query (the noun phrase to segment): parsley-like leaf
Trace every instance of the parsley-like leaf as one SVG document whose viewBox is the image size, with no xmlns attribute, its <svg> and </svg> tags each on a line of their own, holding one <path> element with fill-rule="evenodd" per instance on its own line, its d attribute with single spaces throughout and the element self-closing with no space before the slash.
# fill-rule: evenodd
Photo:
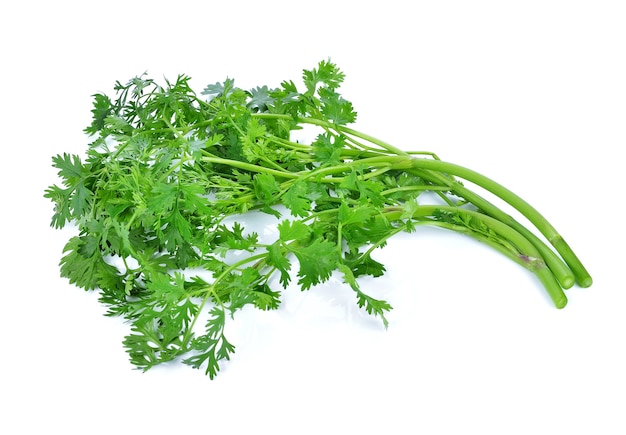
<svg viewBox="0 0 626 435">
<path fill-rule="evenodd" d="M 329 279 L 332 273 L 338 267 L 338 260 L 334 244 L 328 241 L 317 239 L 310 244 L 305 246 L 293 245 L 289 246 L 289 250 L 296 256 L 299 262 L 298 282 L 304 291 Z"/>
</svg>

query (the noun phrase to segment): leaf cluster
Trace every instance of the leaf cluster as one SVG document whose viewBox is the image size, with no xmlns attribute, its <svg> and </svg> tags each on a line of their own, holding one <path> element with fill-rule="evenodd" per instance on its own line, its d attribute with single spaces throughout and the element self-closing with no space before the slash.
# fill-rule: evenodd
<svg viewBox="0 0 626 435">
<path fill-rule="evenodd" d="M 238 88 L 232 78 L 206 86 L 199 94 L 192 89 L 188 75 L 160 84 L 144 74 L 114 85 L 115 95 L 94 94 L 92 123 L 84 129 L 90 140 L 85 156 L 62 154 L 51 159 L 61 181 L 44 192 L 55 206 L 50 225 L 59 229 L 72 222 L 78 233 L 67 242 L 60 265 L 61 275 L 80 288 L 100 291 L 100 301 L 108 307 L 107 315 L 124 317 L 131 328 L 123 343 L 133 364 L 144 371 L 166 361 L 179 360 L 214 377 L 236 349 L 225 336 L 227 322 L 246 306 L 272 311 L 280 306 L 281 292 L 293 283 L 305 292 L 337 275 L 354 293 L 357 305 L 387 325 L 390 304 L 362 291 L 358 279 L 364 276 L 381 277 L 386 269 L 371 255 L 394 235 L 425 223 L 463 232 L 496 246 L 513 258 L 529 258 L 527 246 L 513 243 L 505 231 L 495 231 L 485 212 L 468 215 L 455 210 L 471 201 L 464 196 L 463 185 L 448 172 L 420 169 L 414 156 L 347 127 L 357 116 L 352 104 L 338 92 L 345 75 L 331 61 L 321 61 L 315 68 L 303 71 L 301 89 L 292 81 L 283 81 L 278 87 L 258 86 L 249 90 Z M 278 229 L 275 242 L 264 243 L 237 218 L 254 209 L 275 217 Z M 441 207 L 422 206 L 418 198 L 425 192 L 433 192 L 442 199 Z M 306 126 L 318 129 L 308 143 L 291 140 L 294 133 Z"/>
</svg>

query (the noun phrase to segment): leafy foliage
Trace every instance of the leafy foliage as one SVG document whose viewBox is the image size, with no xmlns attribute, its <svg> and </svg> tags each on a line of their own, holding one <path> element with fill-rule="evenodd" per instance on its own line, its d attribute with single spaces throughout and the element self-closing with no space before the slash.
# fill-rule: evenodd
<svg viewBox="0 0 626 435">
<path fill-rule="evenodd" d="M 520 258 L 541 257 L 518 239 L 514 230 L 495 226 L 486 213 L 462 214 L 454 203 L 467 192 L 444 168 L 440 171 L 419 168 L 419 158 L 347 127 L 357 119 L 352 103 L 343 98 L 338 90 L 345 76 L 334 63 L 322 60 L 314 69 L 303 71 L 304 92 L 292 81 L 284 81 L 275 90 L 263 85 L 246 91 L 235 86 L 233 78 L 206 86 L 198 96 L 190 85 L 190 78 L 182 75 L 161 85 L 144 74 L 115 85 L 115 97 L 95 93 L 92 123 L 84 129 L 92 139 L 84 157 L 67 154 L 52 157 L 61 182 L 48 188 L 43 195 L 55 204 L 50 226 L 60 229 L 72 222 L 79 232 L 67 242 L 60 265 L 61 275 L 80 288 L 100 291 L 100 301 L 108 307 L 107 315 L 124 317 L 131 327 L 123 343 L 132 364 L 143 370 L 177 359 L 194 368 L 203 368 L 212 379 L 218 372 L 222 361 L 230 359 L 236 348 L 225 336 L 226 323 L 247 305 L 266 311 L 279 308 L 282 289 L 273 288 L 275 276 L 283 290 L 292 283 L 292 272 L 297 273 L 297 286 L 308 291 L 339 272 L 356 296 L 357 305 L 389 326 L 385 316 L 392 308 L 390 304 L 364 292 L 359 285 L 359 276 L 381 277 L 386 268 L 371 256 L 395 234 L 428 224 L 463 232 Z M 239 215 L 257 209 L 275 217 L 278 229 L 275 242 L 264 244 L 237 219 Z M 310 143 L 294 142 L 290 135 L 307 124 L 321 130 Z M 418 199 L 424 191 L 433 191 L 443 199 L 441 206 L 422 206 Z M 489 203 L 474 195 L 465 201 L 496 215 Z M 277 206 L 286 206 L 289 216 L 282 216 Z M 546 269 L 534 262 L 537 272 Z M 203 313 L 209 317 L 202 326 Z"/>
</svg>

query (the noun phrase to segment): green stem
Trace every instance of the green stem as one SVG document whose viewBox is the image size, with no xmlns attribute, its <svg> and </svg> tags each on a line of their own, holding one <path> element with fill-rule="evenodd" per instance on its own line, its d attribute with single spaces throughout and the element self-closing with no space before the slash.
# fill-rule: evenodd
<svg viewBox="0 0 626 435">
<path fill-rule="evenodd" d="M 398 192 L 408 192 L 412 191 L 416 192 L 433 191 L 445 191 L 445 192 L 449 191 L 449 187 L 445 186 L 423 185 L 418 185 L 414 186 L 404 186 L 393 188 L 387 189 L 379 193 L 384 196 L 386 196 Z"/>
<path fill-rule="evenodd" d="M 283 178 L 295 179 L 299 177 L 299 174 L 286 171 L 281 171 L 274 169 L 237 160 L 227 159 L 211 156 L 204 156 L 200 159 L 206 162 L 230 166 L 236 168 L 259 173 L 269 173 L 278 177 Z"/>
<path fill-rule="evenodd" d="M 408 156 L 408 153 L 381 140 L 374 137 L 350 128 L 343 126 L 336 126 L 332 124 L 330 125 L 334 128 L 339 132 L 348 134 L 368 141 L 379 146 L 388 151 L 394 154 L 401 156 Z M 307 123 L 307 120 L 302 121 Z"/>
<path fill-rule="evenodd" d="M 231 265 L 226 269 L 209 285 L 197 291 L 197 293 L 204 293 L 200 304 L 197 313 L 192 320 L 183 339 L 183 343 L 187 345 L 192 335 L 195 325 L 200 317 L 204 307 L 212 297 L 224 312 L 226 308 L 224 304 L 215 290 L 216 285 L 223 279 L 238 268 L 246 264 L 260 259 L 266 257 L 266 254 L 256 254 L 258 255 L 250 256 Z"/>
<path fill-rule="evenodd" d="M 530 269 L 528 259 L 519 253 L 512 250 L 510 246 L 505 246 L 504 244 L 496 242 L 490 238 L 471 229 L 465 226 L 438 221 L 430 220 L 428 220 L 413 222 L 414 226 L 424 225 L 437 227 L 469 236 L 482 243 L 499 252 L 520 265 L 527 269 Z"/>
<path fill-rule="evenodd" d="M 319 119 L 302 117 L 297 120 L 301 123 L 315 125 L 344 134 L 360 138 L 378 146 L 395 156 L 381 156 L 381 158 L 408 157 L 412 160 L 412 168 L 408 168 L 409 172 L 413 170 L 436 171 L 430 175 L 437 179 L 438 183 L 444 182 L 450 189 L 489 214 L 506 223 L 521 233 L 537 247 L 545 257 L 548 264 L 564 287 L 569 288 L 576 282 L 583 287 L 589 287 L 592 283 L 592 278 L 580 260 L 568 244 L 550 223 L 533 207 L 520 197 L 500 184 L 483 175 L 464 167 L 440 160 L 433 155 L 433 159 L 411 157 L 415 153 L 408 153 L 374 137 L 350 128 Z M 554 255 L 540 239 L 510 216 L 478 195 L 471 191 L 455 180 L 442 174 L 449 174 L 463 178 L 489 191 L 506 202 L 517 210 L 531 222 L 546 238 L 561 256 L 563 261 Z M 293 119 L 290 115 L 282 114 L 261 113 L 253 115 L 260 118 L 273 119 Z M 429 154 L 424 151 L 417 154 Z"/>
<path fill-rule="evenodd" d="M 413 212 L 411 217 L 417 219 L 432 216 L 439 211 L 464 214 L 480 220 L 493 230 L 498 235 L 514 244 L 521 253 L 517 262 L 524 265 L 528 269 L 535 274 L 544 287 L 557 308 L 563 308 L 567 303 L 567 299 L 559 283 L 554 275 L 545 262 L 539 251 L 535 247 L 529 240 L 513 228 L 499 220 L 479 212 L 450 206 L 428 205 L 423 205 L 416 208 Z M 401 219 L 406 211 L 391 208 L 385 215 L 391 220 L 397 220 Z M 475 237 L 480 240 L 484 240 L 484 237 Z M 499 251 L 503 252 L 503 248 L 498 248 Z M 451 229 L 454 227 L 447 227 Z"/>
<path fill-rule="evenodd" d="M 378 146 L 393 154 L 401 156 L 408 156 L 408 153 L 381 140 L 356 130 L 340 125 L 320 119 L 307 117 L 303 117 L 296 120 L 300 123 L 319 126 L 323 128 L 358 137 Z M 285 114 L 263 113 L 256 113 L 251 116 L 264 119 L 284 119 L 291 120 L 295 119 L 291 115 Z"/>
<path fill-rule="evenodd" d="M 515 220 L 509 215 L 474 192 L 466 188 L 455 180 L 438 172 L 427 170 L 422 170 L 416 169 L 409 172 L 424 179 L 447 185 L 449 189 L 489 215 L 513 227 L 535 245 L 542 255 L 548 265 L 564 288 L 571 288 L 575 281 L 575 277 L 573 273 L 564 261 L 541 240 L 533 233 Z M 448 200 L 448 205 L 452 205 Z"/>
<path fill-rule="evenodd" d="M 571 270 L 576 281 L 581 287 L 589 287 L 593 280 L 576 255 L 555 228 L 533 207 L 519 196 L 500 184 L 485 176 L 462 166 L 443 161 L 419 158 L 413 158 L 413 167 L 418 170 L 422 169 L 435 171 L 460 177 L 485 189 L 506 202 L 517 210 L 525 217 L 541 232 L 557 251 Z M 437 176 L 437 182 L 449 185 L 452 190 L 486 212 L 509 225 L 535 242 L 537 248 L 542 250 L 541 245 L 536 243 L 539 239 L 530 232 L 512 217 L 465 187 L 457 181 L 444 176 Z M 574 283 L 568 278 L 568 274 L 551 259 L 551 267 L 555 267 L 564 287 L 568 288 Z"/>
</svg>

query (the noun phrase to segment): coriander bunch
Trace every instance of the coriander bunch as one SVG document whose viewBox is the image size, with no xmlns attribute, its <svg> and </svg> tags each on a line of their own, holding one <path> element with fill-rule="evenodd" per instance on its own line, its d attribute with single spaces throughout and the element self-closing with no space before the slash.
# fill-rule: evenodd
<svg viewBox="0 0 626 435">
<path fill-rule="evenodd" d="M 132 329 L 123 342 L 133 365 L 144 370 L 175 358 L 195 368 L 203 368 L 212 379 L 218 373 L 221 360 L 228 360 L 236 349 L 224 334 L 226 322 L 247 304 L 266 311 L 279 308 L 282 290 L 294 280 L 302 290 L 309 290 L 338 273 L 353 292 L 358 306 L 388 325 L 385 315 L 392 306 L 367 294 L 359 286 L 360 276 L 383 276 L 386 268 L 371 255 L 397 233 L 415 231 L 424 224 L 461 233 L 487 244 L 535 274 L 558 308 L 566 306 L 565 288 L 592 285 L 591 277 L 567 243 L 542 215 L 527 202 L 498 183 L 470 169 L 440 160 L 435 153 L 405 151 L 347 126 L 357 120 L 353 105 L 337 91 L 345 76 L 331 61 L 321 61 L 315 68 L 303 71 L 301 88 L 292 81 L 283 81 L 277 89 L 263 86 L 243 91 L 230 79 L 207 86 L 198 94 L 191 87 L 188 75 L 160 84 L 144 74 L 114 85 L 115 95 L 94 94 L 93 119 L 85 131 L 91 137 L 84 159 L 70 153 L 52 157 L 62 183 L 48 187 L 44 195 L 55 204 L 51 225 L 59 229 L 72 222 L 78 233 L 67 242 L 60 265 L 61 275 L 84 290 L 97 290 L 109 316 L 122 316 Z M 247 230 L 238 217 L 254 209 L 275 217 L 278 230 L 275 241 L 261 244 L 258 235 Z M 534 227 L 529 229 L 499 207 L 463 184 L 464 179 L 500 198 L 528 219 Z M 310 142 L 293 141 L 293 133 L 306 126 L 317 130 Z M 438 205 L 421 201 L 426 191 L 440 200 Z M 233 252 L 246 254 L 230 260 Z"/>
</svg>

